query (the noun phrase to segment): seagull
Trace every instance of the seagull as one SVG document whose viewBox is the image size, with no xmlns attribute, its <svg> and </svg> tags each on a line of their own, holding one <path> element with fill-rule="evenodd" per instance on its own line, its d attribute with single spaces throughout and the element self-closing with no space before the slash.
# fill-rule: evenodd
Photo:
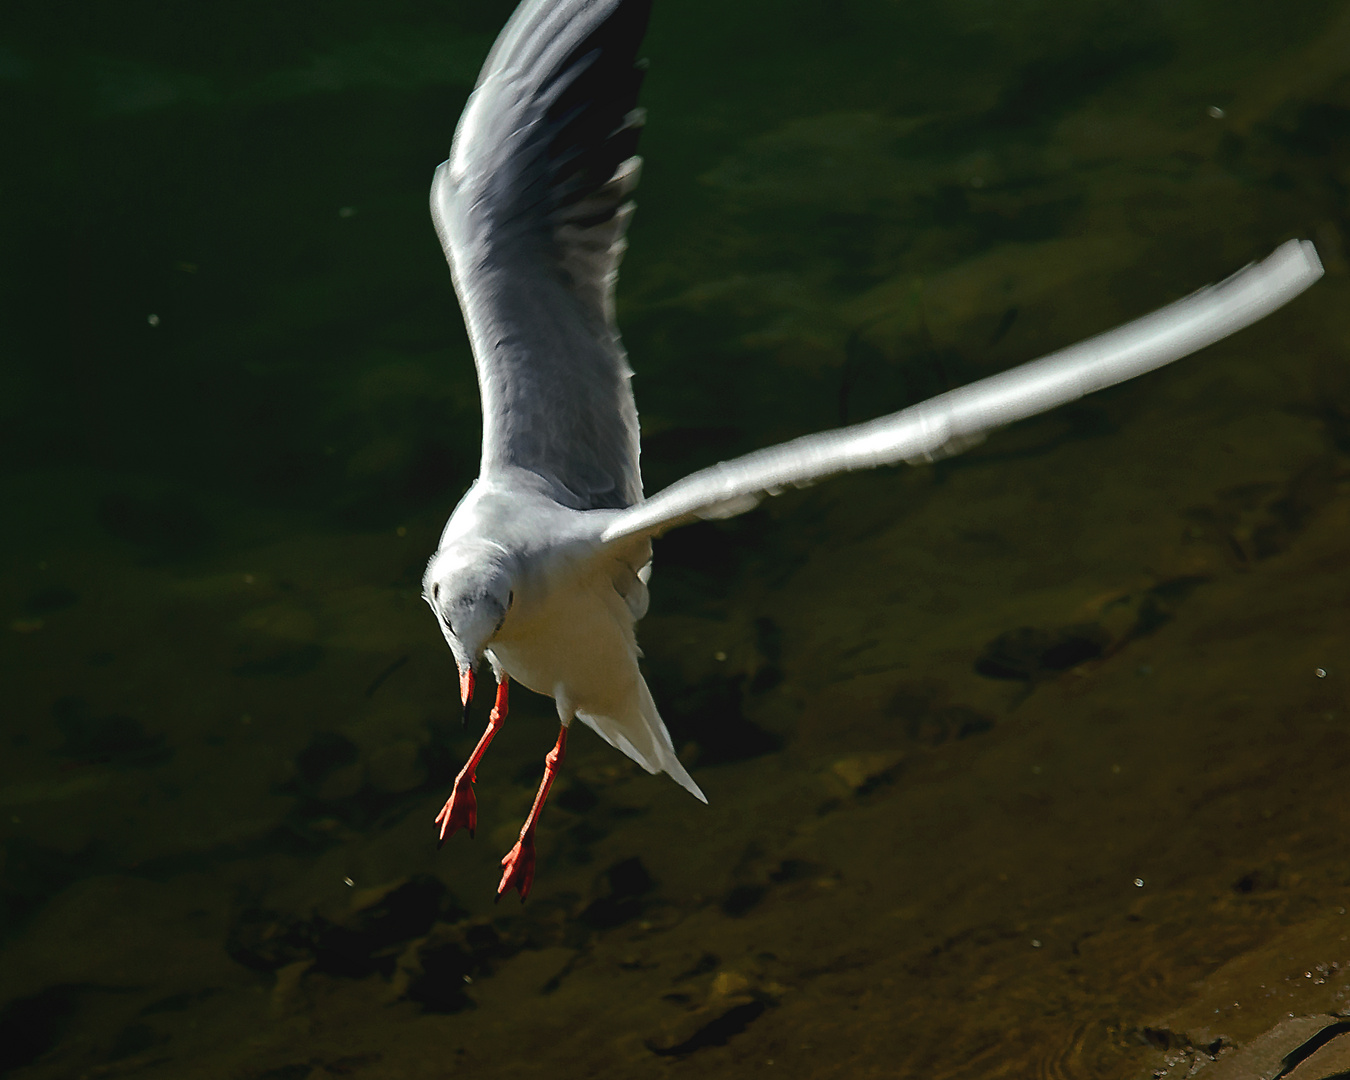
<svg viewBox="0 0 1350 1080">
<path fill-rule="evenodd" d="M 555 699 L 560 728 L 531 809 L 513 848 L 503 858 L 498 898 L 515 888 L 524 902 L 535 878 L 535 827 L 566 751 L 569 727 L 578 719 L 650 773 L 665 772 L 699 800 L 708 801 L 679 759 L 641 672 L 635 627 L 647 608 L 653 539 L 675 526 L 744 512 L 765 496 L 851 470 L 935 460 L 976 443 L 988 432 L 1170 363 L 1259 320 L 1308 288 L 1323 272 L 1312 243 L 1291 239 L 1263 261 L 1122 327 L 876 420 L 807 436 L 703 469 L 646 499 L 640 478 L 638 418 L 615 314 L 614 291 L 640 169 L 636 149 L 645 114 L 636 104 L 644 70 L 636 55 L 650 16 L 651 0 L 524 0 L 497 38 L 459 121 L 449 158 L 434 175 L 430 207 L 472 344 L 484 415 L 480 475 L 451 515 L 425 573 L 423 589 L 458 668 L 461 702 L 466 714 L 484 659 L 495 677 L 497 691 L 487 726 L 436 819 L 441 845 L 460 828 L 475 833 L 477 767 L 507 714 L 510 680 Z"/>
</svg>

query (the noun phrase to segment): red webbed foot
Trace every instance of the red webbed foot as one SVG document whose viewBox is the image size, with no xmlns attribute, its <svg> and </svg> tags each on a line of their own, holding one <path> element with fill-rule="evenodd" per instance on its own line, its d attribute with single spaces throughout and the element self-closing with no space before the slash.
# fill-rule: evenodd
<svg viewBox="0 0 1350 1080">
<path fill-rule="evenodd" d="M 501 861 L 504 871 L 497 893 L 498 900 L 513 887 L 519 891 L 522 903 L 526 900 L 533 881 L 536 859 L 533 830 L 529 830 L 521 835 L 520 839 Z"/>
<path fill-rule="evenodd" d="M 565 754 L 567 738 L 567 728 L 565 724 L 560 729 L 555 748 L 545 757 L 545 772 L 533 805 L 520 834 L 518 842 L 502 860 L 504 871 L 497 893 L 498 900 L 512 887 L 519 891 L 522 903 L 526 900 L 533 881 L 536 859 L 534 840 L 535 825 L 551 788 L 555 776 Z"/>
<path fill-rule="evenodd" d="M 441 825 L 438 846 L 443 845 L 448 836 L 452 836 L 460 828 L 467 829 L 470 837 L 474 837 L 476 826 L 476 801 L 472 781 L 465 777 L 460 777 L 456 782 L 451 795 L 436 818 L 435 823 Z"/>
<path fill-rule="evenodd" d="M 497 687 L 496 699 L 489 718 L 489 723 L 470 757 L 456 778 L 451 796 L 435 819 L 435 823 L 441 825 L 438 848 L 459 829 L 465 828 L 473 839 L 476 827 L 476 799 L 473 789 L 478 764 L 507 714 L 509 680 L 502 674 Z M 474 675 L 472 669 L 463 669 L 460 674 L 462 703 L 467 711 L 474 687 Z"/>
</svg>

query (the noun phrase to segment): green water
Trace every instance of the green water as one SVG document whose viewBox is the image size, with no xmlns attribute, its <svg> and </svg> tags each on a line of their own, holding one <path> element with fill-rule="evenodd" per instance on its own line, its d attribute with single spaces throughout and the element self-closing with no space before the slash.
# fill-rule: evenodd
<svg viewBox="0 0 1350 1080">
<path fill-rule="evenodd" d="M 1350 1009 L 1350 628 L 1350 6 L 1343 2 L 1031 3 L 658 3 L 647 40 L 645 172 L 618 299 L 643 425 L 647 490 L 732 453 L 892 409 L 1115 325 L 1229 273 L 1294 235 L 1317 242 L 1328 276 L 1289 308 L 1197 357 L 1005 432 L 949 463 L 845 478 L 661 540 L 642 642 L 657 699 L 709 808 L 580 732 L 539 830 L 540 866 L 530 903 L 492 905 L 500 856 L 513 842 L 554 735 L 551 704 L 523 693 L 479 772 L 479 834 L 435 848 L 432 820 L 487 711 L 458 726 L 454 666 L 417 589 L 444 518 L 476 472 L 479 423 L 472 363 L 426 208 L 426 188 L 508 3 L 260 4 L 11 5 L 0 25 L 0 546 L 0 671 L 0 1072 L 26 1078 L 128 1075 L 241 1078 L 738 1075 L 1145 1077 L 1240 1049 L 1285 1017 Z"/>
</svg>

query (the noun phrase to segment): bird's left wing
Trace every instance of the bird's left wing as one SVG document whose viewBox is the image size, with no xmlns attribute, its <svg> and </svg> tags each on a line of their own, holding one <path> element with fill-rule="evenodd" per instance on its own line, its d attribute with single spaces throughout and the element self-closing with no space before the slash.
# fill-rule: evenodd
<svg viewBox="0 0 1350 1080">
<path fill-rule="evenodd" d="M 753 507 L 762 496 L 846 471 L 893 463 L 932 460 L 971 445 L 989 430 L 1050 409 L 1177 360 L 1255 322 L 1300 294 L 1322 275 L 1322 266 L 1311 242 L 1289 240 L 1266 259 L 1151 314 L 1089 340 L 874 421 L 801 438 L 696 472 L 639 504 L 614 516 L 602 536 L 607 544 L 642 535 L 653 536 L 669 528 L 703 518 L 730 516 Z"/>
<path fill-rule="evenodd" d="M 557 500 L 576 509 L 623 508 L 641 499 L 637 418 L 628 367 L 614 318 L 613 290 L 638 175 L 637 143 L 643 116 L 635 105 L 643 74 L 635 58 L 648 21 L 652 0 L 525 0 L 498 37 L 460 120 L 450 157 L 436 172 L 430 197 L 433 217 L 451 268 L 475 355 L 483 407 L 483 476 L 521 467 L 542 477 Z"/>
</svg>

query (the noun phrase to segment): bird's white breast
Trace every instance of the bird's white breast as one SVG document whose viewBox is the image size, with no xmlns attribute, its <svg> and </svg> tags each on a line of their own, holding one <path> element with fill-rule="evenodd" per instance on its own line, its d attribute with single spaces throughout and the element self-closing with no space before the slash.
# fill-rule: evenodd
<svg viewBox="0 0 1350 1080">
<path fill-rule="evenodd" d="M 533 604 L 524 599 L 518 618 L 510 614 L 489 649 L 506 674 L 535 691 L 556 698 L 560 718 L 568 722 L 577 711 L 600 716 L 621 716 L 630 711 L 639 681 L 633 616 L 605 573 L 593 571 L 569 579 L 551 582 L 546 594 Z"/>
</svg>

